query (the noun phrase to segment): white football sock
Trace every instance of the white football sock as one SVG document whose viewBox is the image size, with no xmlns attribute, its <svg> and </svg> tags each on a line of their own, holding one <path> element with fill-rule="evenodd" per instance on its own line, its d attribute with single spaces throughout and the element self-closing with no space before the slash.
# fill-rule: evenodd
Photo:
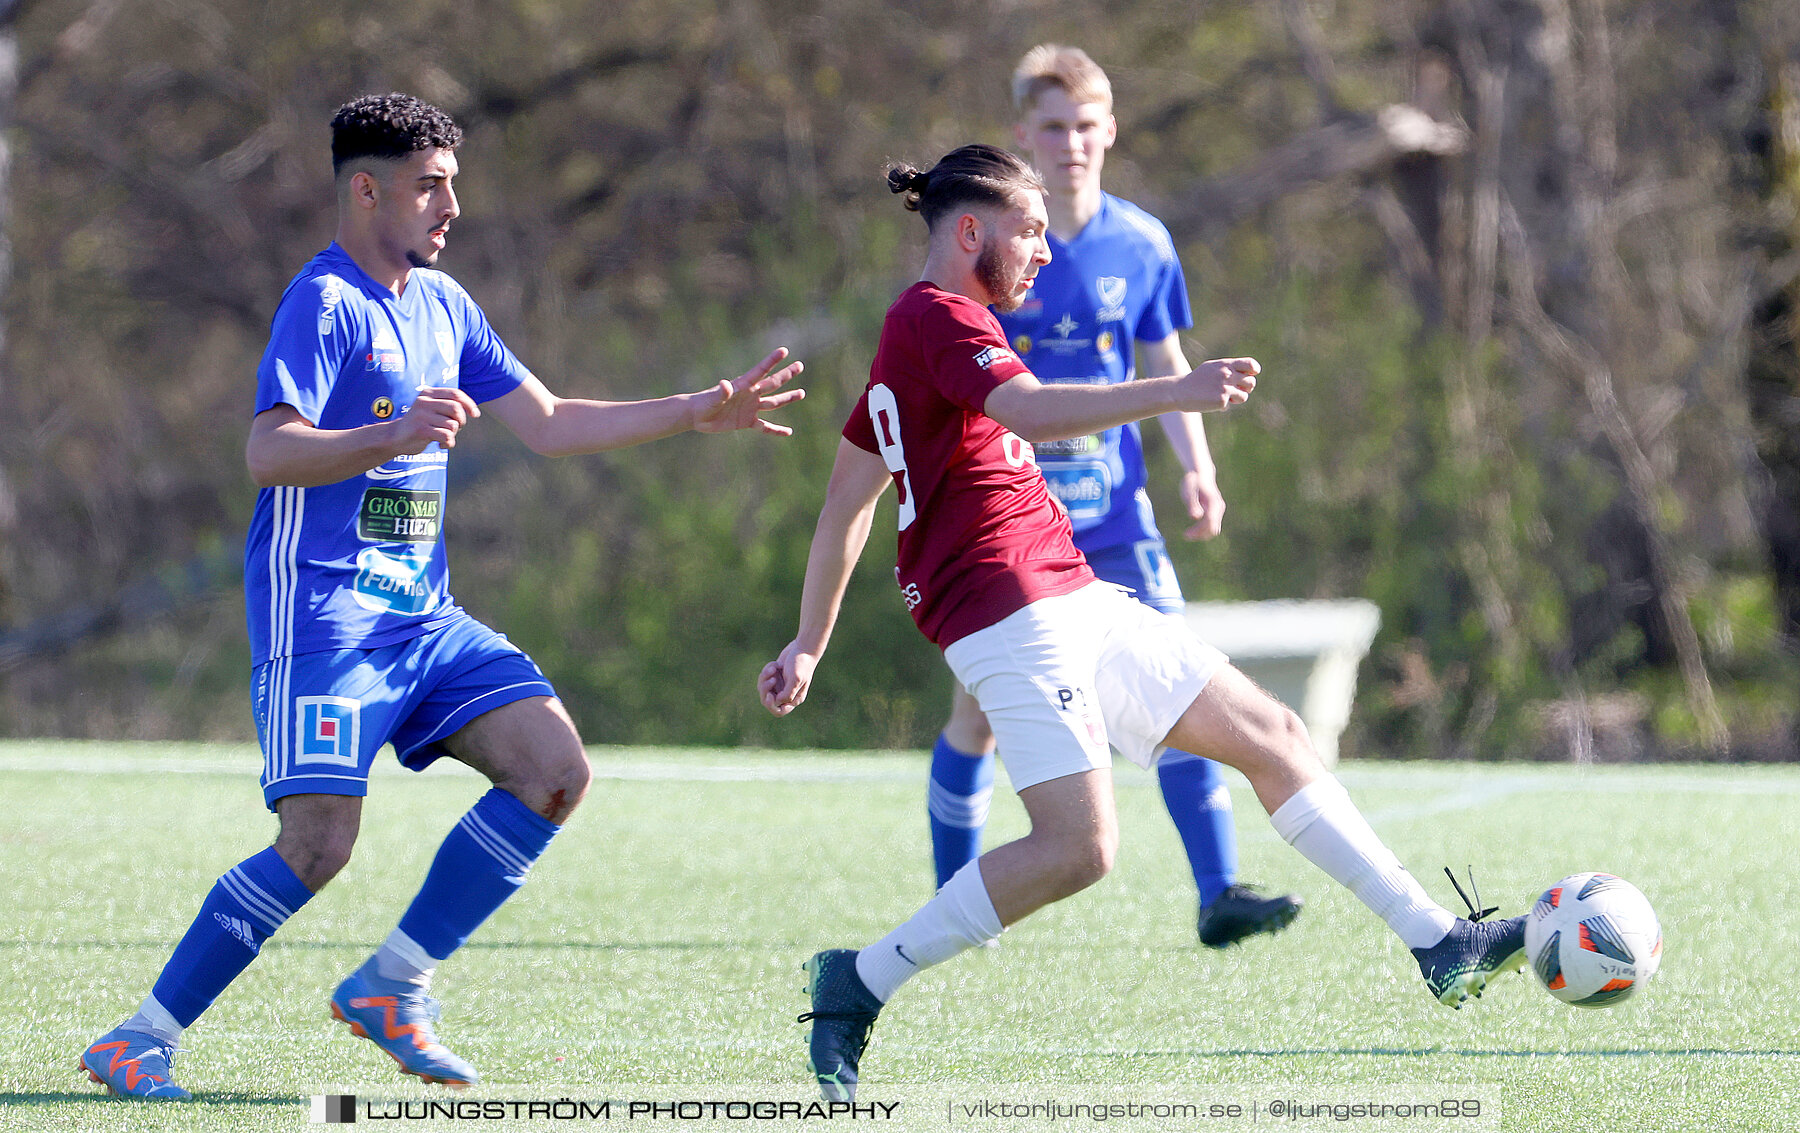
<svg viewBox="0 0 1800 1133">
<path fill-rule="evenodd" d="M 145 999 L 136 1014 L 122 1024 L 123 1028 L 136 1032 L 149 1034 L 165 1041 L 171 1045 L 178 1046 L 184 1029 L 153 995 Z"/>
<path fill-rule="evenodd" d="M 432 976 L 440 960 L 431 956 L 407 934 L 396 928 L 373 957 L 376 972 L 381 978 L 414 984 L 422 988 L 428 987 Z"/>
<path fill-rule="evenodd" d="M 856 957 L 856 971 L 870 991 L 884 1003 L 911 977 L 966 950 L 998 938 L 1004 930 L 980 875 L 979 858 L 964 865 L 938 892 L 908 920 L 879 941 L 861 950 Z"/>
<path fill-rule="evenodd" d="M 1328 774 L 1302 788 L 1269 817 L 1274 828 L 1291 845 L 1346 888 L 1388 924 L 1409 949 L 1433 946 L 1444 938 L 1457 917 L 1432 900 L 1391 851 L 1378 838 L 1335 777 Z"/>
</svg>

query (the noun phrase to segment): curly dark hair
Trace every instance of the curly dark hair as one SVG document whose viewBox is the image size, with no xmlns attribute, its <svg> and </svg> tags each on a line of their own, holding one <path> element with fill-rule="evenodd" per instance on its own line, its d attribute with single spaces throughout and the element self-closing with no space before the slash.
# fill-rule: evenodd
<svg viewBox="0 0 1800 1133">
<path fill-rule="evenodd" d="M 331 119 L 333 172 L 337 175 L 347 163 L 363 158 L 400 159 L 429 148 L 454 150 L 462 140 L 462 130 L 446 112 L 411 95 L 396 93 L 364 96 L 342 106 Z"/>
<path fill-rule="evenodd" d="M 1011 152 L 987 144 L 971 144 L 947 154 L 927 172 L 907 163 L 898 163 L 887 170 L 887 184 L 894 194 L 904 194 L 905 208 L 921 213 L 929 228 L 935 228 L 937 219 L 966 202 L 985 207 L 1006 207 L 1019 191 L 1045 191 L 1044 181 L 1032 167 Z"/>
</svg>

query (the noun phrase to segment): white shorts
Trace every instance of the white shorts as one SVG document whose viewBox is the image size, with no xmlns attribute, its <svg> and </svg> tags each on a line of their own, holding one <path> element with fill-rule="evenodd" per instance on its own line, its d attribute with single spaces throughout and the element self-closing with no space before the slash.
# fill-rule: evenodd
<svg viewBox="0 0 1800 1133">
<path fill-rule="evenodd" d="M 953 642 L 944 652 L 948 666 L 986 714 L 1015 791 L 1052 779 L 1112 765 L 1109 745 L 1140 767 L 1151 768 L 1164 749 L 1164 738 L 1226 659 L 1222 652 L 1198 639 L 1179 617 L 1162 614 L 1108 583 L 1095 582 L 1071 594 L 1039 600 L 986 628 Z"/>
</svg>

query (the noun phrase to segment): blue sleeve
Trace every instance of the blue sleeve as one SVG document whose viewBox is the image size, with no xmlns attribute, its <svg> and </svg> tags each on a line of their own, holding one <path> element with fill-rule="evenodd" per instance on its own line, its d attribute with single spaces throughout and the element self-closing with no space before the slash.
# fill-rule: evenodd
<svg viewBox="0 0 1800 1133">
<path fill-rule="evenodd" d="M 1180 330 L 1188 329 L 1193 325 L 1184 276 L 1179 260 L 1172 253 L 1160 272 L 1156 285 L 1134 332 L 1137 342 L 1157 342 Z"/>
<path fill-rule="evenodd" d="M 480 308 L 458 287 L 451 293 L 459 299 L 464 310 L 465 330 L 459 365 L 459 387 L 478 403 L 490 401 L 512 392 L 531 374 L 494 331 Z"/>
<path fill-rule="evenodd" d="M 269 342 L 258 368 L 255 413 L 259 414 L 281 403 L 291 405 L 310 422 L 318 423 L 344 361 L 359 335 L 353 305 L 344 303 L 344 284 L 335 276 L 321 275 L 297 279 L 283 296 L 272 322 Z"/>
</svg>

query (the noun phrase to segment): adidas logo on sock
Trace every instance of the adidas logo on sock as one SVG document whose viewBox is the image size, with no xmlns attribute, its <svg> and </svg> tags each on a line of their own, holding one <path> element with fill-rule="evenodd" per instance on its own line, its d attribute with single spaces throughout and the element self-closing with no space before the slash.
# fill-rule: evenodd
<svg viewBox="0 0 1800 1133">
<path fill-rule="evenodd" d="M 239 918 L 229 917 L 222 913 L 214 912 L 215 919 L 224 930 L 239 940 L 254 953 L 259 951 L 260 947 L 256 940 L 248 923 Z"/>
</svg>

